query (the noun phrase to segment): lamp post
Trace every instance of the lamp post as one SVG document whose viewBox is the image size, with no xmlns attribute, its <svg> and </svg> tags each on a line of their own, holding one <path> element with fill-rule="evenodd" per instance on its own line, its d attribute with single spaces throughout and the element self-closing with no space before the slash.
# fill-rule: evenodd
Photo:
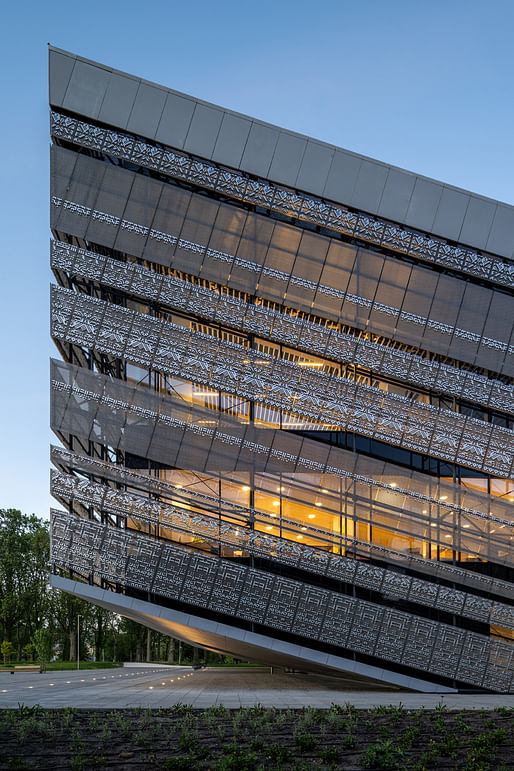
<svg viewBox="0 0 514 771">
<path fill-rule="evenodd" d="M 77 670 L 81 669 L 80 668 L 80 620 L 82 616 L 79 613 L 77 616 Z"/>
</svg>

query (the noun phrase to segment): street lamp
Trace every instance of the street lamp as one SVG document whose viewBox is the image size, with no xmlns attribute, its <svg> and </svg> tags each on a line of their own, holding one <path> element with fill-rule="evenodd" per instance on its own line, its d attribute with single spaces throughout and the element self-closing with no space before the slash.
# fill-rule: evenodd
<svg viewBox="0 0 514 771">
<path fill-rule="evenodd" d="M 82 616 L 79 613 L 77 616 L 77 670 L 81 669 L 80 668 L 80 620 Z"/>
</svg>

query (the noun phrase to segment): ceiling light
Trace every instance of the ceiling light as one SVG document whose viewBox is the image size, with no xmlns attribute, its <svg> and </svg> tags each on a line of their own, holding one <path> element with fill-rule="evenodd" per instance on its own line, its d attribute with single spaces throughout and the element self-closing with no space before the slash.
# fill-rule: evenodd
<svg viewBox="0 0 514 771">
<path fill-rule="evenodd" d="M 273 501 L 272 505 L 276 507 L 276 506 L 280 506 L 280 501 Z"/>
<path fill-rule="evenodd" d="M 323 363 L 309 362 L 304 361 L 300 362 L 297 362 L 298 366 L 313 367 L 319 368 L 323 367 Z"/>
<path fill-rule="evenodd" d="M 422 512 L 423 514 L 427 514 L 428 512 L 428 510 L 424 509 Z"/>
<path fill-rule="evenodd" d="M 301 529 L 302 531 L 306 531 L 308 529 L 306 527 L 302 527 Z"/>
<path fill-rule="evenodd" d="M 391 483 L 390 484 L 389 486 L 393 488 L 397 487 L 397 483 L 393 483 L 395 482 Z"/>
<path fill-rule="evenodd" d="M 433 527 L 437 527 L 437 523 L 431 523 L 430 526 Z"/>
<path fill-rule="evenodd" d="M 446 495 L 442 495 L 444 496 L 440 496 L 440 500 L 443 501 L 448 499 L 448 496 Z"/>
<path fill-rule="evenodd" d="M 303 539 L 303 536 L 302 535 L 298 535 L 297 538 L 298 539 Z"/>
<path fill-rule="evenodd" d="M 312 513 L 308 515 L 308 518 L 313 519 L 314 519 L 316 515 Z"/>
<path fill-rule="evenodd" d="M 183 489 L 183 485 L 179 484 L 178 484 L 174 486 L 176 487 L 174 488 L 179 489 Z"/>
<path fill-rule="evenodd" d="M 282 487 L 278 487 L 275 489 L 279 492 L 281 492 L 285 491 L 285 487 L 281 486 Z"/>
<path fill-rule="evenodd" d="M 328 489 L 322 489 L 321 492 L 323 493 L 327 493 L 329 492 Z"/>
<path fill-rule="evenodd" d="M 470 527 L 470 526 L 469 524 L 465 524 L 464 523 L 463 528 L 467 528 L 466 529 Z"/>
<path fill-rule="evenodd" d="M 322 506 L 322 502 L 318 501 L 316 501 L 315 504 L 315 506 L 319 506 L 318 507 Z"/>
<path fill-rule="evenodd" d="M 243 491 L 247 492 L 251 490 L 252 489 L 248 486 L 243 486 L 242 488 L 242 492 Z"/>
<path fill-rule="evenodd" d="M 267 531 L 268 530 L 272 530 L 273 529 L 272 526 L 266 526 Z"/>
</svg>

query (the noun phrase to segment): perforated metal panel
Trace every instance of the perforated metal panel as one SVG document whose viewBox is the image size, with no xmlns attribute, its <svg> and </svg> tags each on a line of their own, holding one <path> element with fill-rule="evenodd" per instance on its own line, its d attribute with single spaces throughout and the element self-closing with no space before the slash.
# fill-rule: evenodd
<svg viewBox="0 0 514 771">
<path fill-rule="evenodd" d="M 170 584 L 160 576 L 166 572 L 164 554 L 184 555 L 186 550 L 175 545 L 159 543 L 145 537 L 132 535 L 94 522 L 80 520 L 71 515 L 53 511 L 52 516 L 52 561 L 57 565 L 74 568 L 136 588 L 146 585 L 147 591 L 156 592 L 166 586 L 165 596 L 201 608 L 217 610 L 242 619 L 257 621 L 277 630 L 290 631 L 311 641 L 326 640 L 330 631 L 330 644 L 341 645 L 386 661 L 395 661 L 479 686 L 494 682 L 496 691 L 508 692 L 513 688 L 512 645 L 463 630 L 329 591 L 309 588 L 302 583 L 232 563 L 228 572 L 222 567 L 225 561 L 213 556 L 191 554 L 187 562 L 174 561 L 174 569 L 182 569 L 183 581 L 180 591 L 174 578 Z M 465 644 L 472 645 L 480 653 L 475 668 L 469 657 L 460 668 L 461 653 Z M 225 581 L 228 594 L 214 589 L 216 583 Z M 398 629 L 405 641 L 402 652 L 398 645 Z M 249 600 L 258 593 L 259 599 L 249 609 Z M 233 593 L 241 598 L 236 610 Z M 155 563 L 155 577 L 150 579 L 149 574 Z M 402 627 L 403 622 L 410 622 L 408 627 Z M 488 662 L 484 671 L 483 660 Z"/>
</svg>

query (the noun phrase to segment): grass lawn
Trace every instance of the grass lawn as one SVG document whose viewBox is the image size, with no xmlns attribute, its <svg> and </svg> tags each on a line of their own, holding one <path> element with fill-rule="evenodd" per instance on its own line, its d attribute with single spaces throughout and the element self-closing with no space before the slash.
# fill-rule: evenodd
<svg viewBox="0 0 514 771">
<path fill-rule="evenodd" d="M 514 767 L 514 710 L 502 708 L 491 711 L 449 711 L 442 706 L 433 710 L 408 711 L 396 706 L 359 710 L 350 705 L 334 705 L 328 710 L 309 708 L 290 710 L 267 709 L 260 706 L 230 710 L 220 705 L 203 710 L 180 704 L 168 709 L 88 710 L 46 710 L 36 706 L 0 711 L 0 768 L 19 769 L 81 770 L 114 768 L 141 771 L 151 768 L 181 771 L 264 771 L 279 769 L 286 771 L 385 769 L 404 771 L 454 770 L 469 771 L 511 771 Z"/>
<path fill-rule="evenodd" d="M 104 669 L 117 668 L 122 666 L 122 664 L 118 662 L 102 662 L 80 661 L 80 669 Z M 57 661 L 47 663 L 42 667 L 48 671 L 71 670 L 77 670 L 77 662 L 67 662 Z M 7 669 L 16 666 L 36 666 L 41 665 L 36 661 L 32 662 L 22 661 L 15 661 L 8 664 L 0 663 L 0 669 Z"/>
</svg>

